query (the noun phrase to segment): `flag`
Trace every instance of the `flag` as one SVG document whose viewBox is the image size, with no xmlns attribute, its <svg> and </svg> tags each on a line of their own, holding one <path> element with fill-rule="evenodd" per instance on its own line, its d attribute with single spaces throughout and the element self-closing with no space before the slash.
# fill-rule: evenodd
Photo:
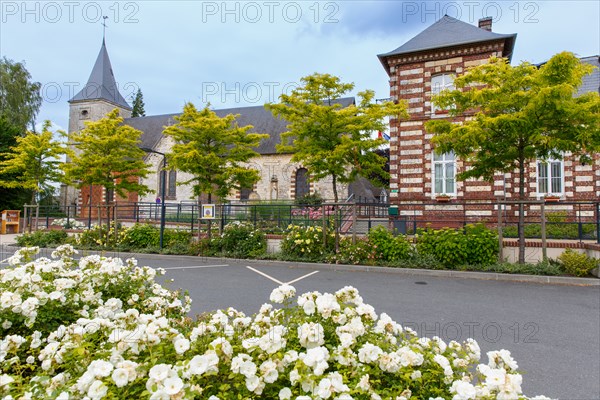
<svg viewBox="0 0 600 400">
<path fill-rule="evenodd" d="M 383 137 L 386 141 L 390 141 L 390 136 L 388 134 L 380 132 L 380 135 L 381 133 Z"/>
</svg>

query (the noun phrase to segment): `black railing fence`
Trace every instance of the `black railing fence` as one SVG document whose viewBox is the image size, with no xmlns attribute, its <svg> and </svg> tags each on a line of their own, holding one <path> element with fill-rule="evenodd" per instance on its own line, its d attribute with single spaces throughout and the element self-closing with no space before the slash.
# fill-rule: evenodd
<svg viewBox="0 0 600 400">
<path fill-rule="evenodd" d="M 403 234 L 413 234 L 419 229 L 450 227 L 459 228 L 467 224 L 482 223 L 495 230 L 501 225 L 504 238 L 519 237 L 517 228 L 519 201 L 453 201 L 447 202 L 405 202 L 390 206 L 384 203 L 349 202 L 345 203 L 327 203 L 320 205 L 298 205 L 291 203 L 226 203 L 215 207 L 214 220 L 199 219 L 201 208 L 198 204 L 189 202 L 165 203 L 165 214 L 166 228 L 190 229 L 194 233 L 206 229 L 209 222 L 219 229 L 234 221 L 246 222 L 269 233 L 282 233 L 291 225 L 334 226 L 333 221 L 342 234 L 364 235 L 373 227 L 382 225 Z M 523 203 L 525 215 L 524 233 L 526 238 L 542 238 L 555 239 L 595 240 L 600 243 L 600 201 L 545 203 L 541 201 L 527 201 Z M 139 202 L 108 205 L 54 207 L 40 206 L 38 210 L 29 206 L 22 229 L 57 229 L 61 228 L 85 229 L 95 225 L 116 221 L 125 225 L 136 223 L 160 224 L 161 204 Z"/>
</svg>

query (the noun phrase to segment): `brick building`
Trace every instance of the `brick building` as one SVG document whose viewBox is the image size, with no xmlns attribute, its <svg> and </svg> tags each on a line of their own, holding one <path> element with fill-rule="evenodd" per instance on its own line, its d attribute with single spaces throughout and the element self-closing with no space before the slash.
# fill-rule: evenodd
<svg viewBox="0 0 600 400">
<path fill-rule="evenodd" d="M 432 134 L 425 131 L 424 124 L 432 118 L 448 118 L 444 111 L 435 108 L 431 101 L 433 95 L 444 89 L 452 88 L 453 76 L 464 73 L 469 68 L 486 62 L 492 56 L 511 58 L 516 40 L 516 34 L 501 34 L 492 32 L 492 18 L 480 19 L 479 27 L 445 16 L 395 50 L 378 56 L 389 76 L 391 100 L 405 100 L 408 104 L 409 118 L 401 120 L 394 119 L 390 121 L 390 143 L 391 203 L 399 206 L 400 214 L 415 215 L 434 214 L 442 209 L 441 205 L 436 207 L 437 201 L 449 201 L 455 204 L 455 215 L 491 217 L 496 214 L 490 200 L 518 198 L 518 173 L 498 173 L 491 182 L 479 180 L 456 181 L 456 175 L 466 166 L 452 154 L 435 155 L 431 143 Z M 557 195 L 562 201 L 597 200 L 600 196 L 600 156 L 596 155 L 594 162 L 588 165 L 582 165 L 574 158 L 567 154 L 563 159 L 532 162 L 527 169 L 526 196 L 530 199 L 540 199 L 547 195 Z M 597 68 L 594 73 L 586 77 L 580 92 L 599 91 L 600 73 Z M 599 67 L 598 56 L 583 58 L 582 61 Z M 465 201 L 474 203 L 481 202 L 481 206 L 458 206 Z M 462 122 L 468 115 L 453 119 Z"/>
</svg>

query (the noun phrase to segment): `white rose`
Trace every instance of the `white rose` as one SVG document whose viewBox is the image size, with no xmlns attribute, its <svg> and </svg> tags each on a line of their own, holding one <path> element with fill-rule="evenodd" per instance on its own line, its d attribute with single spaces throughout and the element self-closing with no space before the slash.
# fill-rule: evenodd
<svg viewBox="0 0 600 400">
<path fill-rule="evenodd" d="M 127 370 L 123 368 L 116 368 L 112 373 L 111 377 L 117 387 L 124 387 L 128 382 L 129 375 Z"/>
</svg>

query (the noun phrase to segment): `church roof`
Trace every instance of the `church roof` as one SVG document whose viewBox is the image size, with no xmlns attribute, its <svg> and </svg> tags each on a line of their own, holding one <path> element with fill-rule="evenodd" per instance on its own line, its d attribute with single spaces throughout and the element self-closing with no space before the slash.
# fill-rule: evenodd
<svg viewBox="0 0 600 400">
<path fill-rule="evenodd" d="M 388 68 L 384 60 L 389 57 L 399 55 L 467 44 L 500 40 L 507 40 L 507 45 L 504 50 L 505 54 L 510 58 L 517 34 L 498 34 L 461 21 L 452 17 L 445 15 L 445 16 L 396 49 L 390 52 L 378 55 L 379 59 L 388 70 Z"/>
<path fill-rule="evenodd" d="M 252 125 L 253 127 L 249 132 L 258 133 L 267 133 L 269 137 L 262 140 L 259 146 L 256 150 L 259 154 L 265 155 L 270 154 L 277 154 L 276 145 L 281 143 L 280 135 L 287 131 L 287 121 L 274 117 L 272 113 L 262 106 L 257 106 L 230 108 L 226 109 L 213 110 L 219 117 L 223 117 L 229 114 L 240 114 L 236 121 L 241 126 Z M 141 147 L 154 149 L 163 136 L 162 132 L 166 126 L 174 125 L 177 121 L 173 118 L 181 114 L 177 113 L 143 117 L 129 118 L 125 119 L 123 123 L 143 132 L 141 139 Z M 345 107 L 355 103 L 354 97 L 349 97 L 345 98 L 341 98 L 335 101 Z"/>
<path fill-rule="evenodd" d="M 104 39 L 103 39 L 101 48 L 89 78 L 84 88 L 72 98 L 69 102 L 75 102 L 89 100 L 104 100 L 126 109 L 131 109 L 131 107 L 119 92 L 115 79 L 109 57 L 107 51 Z"/>
</svg>

